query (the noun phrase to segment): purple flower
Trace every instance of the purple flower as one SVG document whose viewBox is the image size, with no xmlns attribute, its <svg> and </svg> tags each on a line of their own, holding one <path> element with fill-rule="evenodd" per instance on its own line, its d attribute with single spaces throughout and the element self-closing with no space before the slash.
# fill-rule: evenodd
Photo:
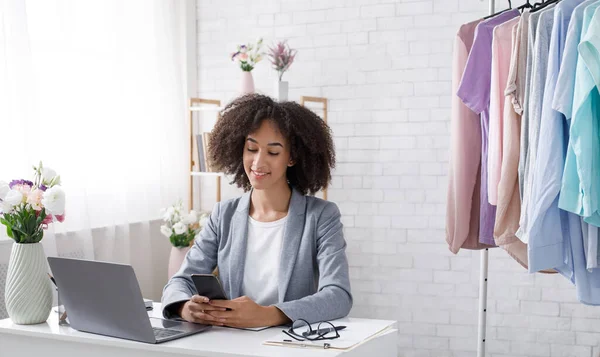
<svg viewBox="0 0 600 357">
<path fill-rule="evenodd" d="M 33 182 L 28 180 L 13 180 L 9 183 L 9 187 L 12 189 L 14 186 L 19 185 L 27 185 L 30 187 L 34 186 L 33 185 Z"/>
<path fill-rule="evenodd" d="M 270 59 L 274 69 L 279 72 L 279 80 L 281 81 L 283 75 L 289 68 L 294 61 L 297 51 L 292 49 L 288 46 L 286 41 L 277 43 L 274 47 L 269 48 L 270 51 L 268 55 Z"/>
<path fill-rule="evenodd" d="M 45 192 L 47 188 L 46 186 L 42 184 L 42 186 L 41 184 L 39 188 L 40 190 Z"/>
</svg>

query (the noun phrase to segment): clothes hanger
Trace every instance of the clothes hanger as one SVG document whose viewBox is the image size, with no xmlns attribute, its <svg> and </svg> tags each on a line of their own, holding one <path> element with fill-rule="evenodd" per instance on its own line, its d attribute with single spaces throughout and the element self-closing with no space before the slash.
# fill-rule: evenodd
<svg viewBox="0 0 600 357">
<path fill-rule="evenodd" d="M 548 1 L 544 1 L 534 4 L 533 8 L 531 11 L 532 13 L 543 9 L 552 4 L 554 4 L 560 1 L 561 0 L 550 0 Z"/>
<path fill-rule="evenodd" d="M 521 11 L 527 8 L 531 9 L 532 7 L 533 9 L 533 5 L 529 2 L 531 1 L 527 0 L 526 3 L 518 7 L 517 9 L 521 10 Z"/>
</svg>

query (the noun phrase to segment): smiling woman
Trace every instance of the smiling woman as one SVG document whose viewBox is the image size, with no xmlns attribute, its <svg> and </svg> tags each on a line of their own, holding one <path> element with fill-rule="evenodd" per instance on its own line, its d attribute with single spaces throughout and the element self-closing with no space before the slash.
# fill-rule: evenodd
<svg viewBox="0 0 600 357">
<path fill-rule="evenodd" d="M 267 147 L 274 153 L 283 152 L 284 156 L 288 155 L 293 165 L 287 165 L 285 172 L 288 182 L 303 194 L 313 194 L 326 187 L 331 179 L 331 170 L 335 165 L 335 153 L 330 129 L 324 121 L 311 111 L 294 102 L 277 103 L 267 96 L 254 94 L 241 97 L 226 106 L 222 113 L 222 119 L 217 122 L 212 132 L 209 153 L 210 162 L 219 170 L 235 176 L 233 182 L 246 191 L 252 187 L 252 176 L 248 175 L 248 165 L 243 164 L 242 159 L 246 162 L 248 149 L 255 150 L 263 145 L 261 153 L 268 153 Z M 265 142 L 267 132 L 272 132 L 277 140 L 272 143 Z M 264 141 L 257 143 L 258 134 Z"/>
<path fill-rule="evenodd" d="M 294 165 L 294 161 L 290 157 L 290 148 L 286 138 L 282 136 L 278 129 L 276 124 L 271 120 L 264 120 L 258 129 L 253 133 L 248 135 L 243 155 L 243 163 L 245 172 L 252 186 L 257 189 L 264 189 L 276 185 L 287 184 L 286 169 Z"/>
<path fill-rule="evenodd" d="M 193 322 L 240 327 L 273 326 L 300 319 L 312 322 L 340 318 L 348 314 L 352 305 L 347 259 L 339 209 L 335 204 L 308 195 L 325 188 L 330 180 L 335 161 L 335 155 L 330 130 L 326 123 L 311 111 L 295 103 L 289 102 L 278 103 L 263 95 L 248 95 L 235 100 L 224 109 L 212 132 L 209 153 L 211 164 L 234 178 L 233 182 L 248 192 L 241 197 L 216 204 L 207 223 L 196 240 L 179 272 L 170 280 L 163 292 L 164 317 L 180 317 Z M 195 294 L 190 275 L 211 273 L 216 268 L 229 301 L 213 300 Z"/>
</svg>

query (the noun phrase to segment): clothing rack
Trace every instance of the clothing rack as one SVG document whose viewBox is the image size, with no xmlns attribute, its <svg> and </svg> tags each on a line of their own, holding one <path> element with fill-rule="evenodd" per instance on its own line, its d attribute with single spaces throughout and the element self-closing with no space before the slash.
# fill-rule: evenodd
<svg viewBox="0 0 600 357">
<path fill-rule="evenodd" d="M 480 269 L 479 292 L 478 330 L 478 336 L 477 357 L 485 357 L 486 326 L 487 306 L 487 295 L 489 252 L 488 248 L 485 249 L 481 250 L 480 257 Z M 495 12 L 495 0 L 489 0 L 489 15 L 493 15 Z"/>
<path fill-rule="evenodd" d="M 479 293 L 478 329 L 478 338 L 477 357 L 485 357 L 486 328 L 487 302 L 488 275 L 489 253 L 489 249 L 487 248 L 480 251 L 480 270 Z M 526 0 L 526 3 L 516 8 L 520 10 L 527 8 L 534 9 L 534 10 L 541 9 L 560 0 L 540 0 L 533 5 L 530 0 Z M 489 0 L 489 9 L 487 18 L 490 18 L 501 13 L 495 13 L 495 0 Z M 508 11 L 513 8 L 511 0 L 508 0 L 509 9 L 500 12 Z"/>
</svg>

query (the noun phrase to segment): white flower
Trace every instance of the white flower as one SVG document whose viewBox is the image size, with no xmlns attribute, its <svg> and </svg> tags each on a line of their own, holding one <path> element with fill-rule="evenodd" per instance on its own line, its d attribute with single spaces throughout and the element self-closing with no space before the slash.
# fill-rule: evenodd
<svg viewBox="0 0 600 357">
<path fill-rule="evenodd" d="M 161 225 L 160 230 L 162 234 L 168 238 L 170 238 L 171 234 L 172 234 L 172 230 L 168 227 L 165 225 Z"/>
<path fill-rule="evenodd" d="M 48 213 L 55 215 L 60 215 L 64 214 L 65 206 L 65 194 L 63 190 L 58 186 L 54 186 L 54 187 L 47 189 L 44 193 L 42 201 L 42 204 Z"/>
<path fill-rule="evenodd" d="M 164 220 L 166 221 L 170 221 L 172 218 L 175 212 L 175 209 L 172 207 L 168 207 L 164 215 Z"/>
<path fill-rule="evenodd" d="M 10 191 L 10 188 L 7 182 L 1 181 L 0 182 L 0 200 L 4 200 L 4 199 L 9 191 Z"/>
<path fill-rule="evenodd" d="M 56 171 L 50 168 L 46 167 L 44 167 L 42 171 L 42 174 L 43 182 L 48 183 L 50 183 L 57 175 Z"/>
<path fill-rule="evenodd" d="M 190 225 L 196 223 L 198 220 L 198 215 L 196 211 L 192 210 L 191 210 L 189 214 L 184 216 L 182 220 L 182 223 L 188 225 Z"/>
<path fill-rule="evenodd" d="M 4 199 L 3 202 L 6 203 L 7 207 L 11 207 L 11 208 L 20 204 L 23 200 L 23 195 L 20 191 L 16 190 L 9 190 Z"/>
<path fill-rule="evenodd" d="M 173 227 L 174 232 L 175 230 L 175 234 L 182 234 L 186 232 L 187 230 L 187 225 L 181 222 L 177 222 Z"/>
</svg>

